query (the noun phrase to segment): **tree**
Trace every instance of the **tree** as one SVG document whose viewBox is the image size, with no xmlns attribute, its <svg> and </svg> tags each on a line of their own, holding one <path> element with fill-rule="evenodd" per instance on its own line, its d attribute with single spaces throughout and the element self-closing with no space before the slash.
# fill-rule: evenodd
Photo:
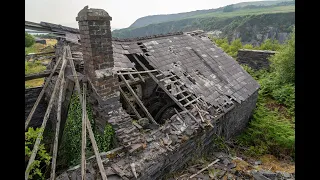
<svg viewBox="0 0 320 180">
<path fill-rule="evenodd" d="M 260 45 L 259 49 L 262 50 L 267 50 L 276 51 L 280 49 L 281 47 L 281 46 L 278 41 L 279 40 L 273 39 L 275 40 L 267 39 Z"/>
<path fill-rule="evenodd" d="M 223 12 L 232 12 L 234 9 L 233 4 L 231 5 L 225 6 L 223 10 Z"/>
<path fill-rule="evenodd" d="M 295 84 L 295 29 L 293 29 L 293 31 L 290 35 L 289 39 L 287 40 L 285 44 L 275 55 L 270 58 L 271 63 L 272 61 L 271 67 L 274 70 L 279 84 L 291 83 Z"/>
<path fill-rule="evenodd" d="M 33 45 L 35 43 L 35 39 L 33 35 L 32 37 L 32 35 L 27 33 L 26 31 L 25 34 L 25 47 L 29 47 Z"/>
</svg>

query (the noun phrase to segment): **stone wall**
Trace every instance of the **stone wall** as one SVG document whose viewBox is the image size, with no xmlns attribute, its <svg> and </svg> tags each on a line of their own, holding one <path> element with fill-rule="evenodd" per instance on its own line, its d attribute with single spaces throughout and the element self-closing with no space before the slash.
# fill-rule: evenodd
<svg viewBox="0 0 320 180">
<path fill-rule="evenodd" d="M 109 160 L 104 165 L 109 180 L 110 179 L 116 180 L 125 179 L 135 179 L 133 172 L 132 174 L 131 164 L 134 162 L 138 180 L 162 179 L 168 175 L 182 168 L 185 163 L 193 158 L 197 158 L 211 150 L 215 147 L 214 140 L 215 134 L 224 136 L 226 139 L 236 135 L 244 130 L 256 105 L 258 93 L 257 90 L 254 94 L 240 104 L 236 103 L 235 107 L 220 118 L 218 122 L 214 124 L 214 128 L 207 128 L 203 130 L 199 129 L 193 132 L 186 131 L 180 140 L 177 135 L 171 134 L 171 130 L 167 129 L 165 124 L 157 130 L 145 133 L 147 143 L 143 149 L 134 153 L 119 153 L 115 155 L 109 156 Z M 81 179 L 80 166 L 75 167 L 77 168 L 72 168 L 58 176 L 57 179 L 64 180 L 72 180 Z M 88 179 L 101 179 L 100 173 L 95 162 L 91 161 L 87 166 L 88 170 L 86 175 Z M 170 148 L 164 145 L 168 142 L 160 141 L 161 137 L 166 137 L 166 134 L 170 134 L 169 136 L 172 141 L 173 146 Z M 231 128 L 230 126 L 235 126 Z"/>
<path fill-rule="evenodd" d="M 40 93 L 42 89 L 42 87 L 33 87 L 35 88 L 31 88 L 25 89 L 25 120 L 26 120 L 30 112 Z M 40 101 L 38 106 L 37 107 L 29 124 L 29 127 L 40 127 L 42 123 L 46 109 L 47 109 L 47 104 L 43 97 Z"/>
<path fill-rule="evenodd" d="M 253 50 L 245 49 L 241 49 L 239 50 L 238 51 L 237 60 L 240 64 L 244 64 L 247 65 L 255 70 L 258 70 L 264 68 L 269 68 L 269 65 L 270 63 L 268 59 L 270 56 L 275 54 L 275 51 L 271 51 Z"/>
</svg>

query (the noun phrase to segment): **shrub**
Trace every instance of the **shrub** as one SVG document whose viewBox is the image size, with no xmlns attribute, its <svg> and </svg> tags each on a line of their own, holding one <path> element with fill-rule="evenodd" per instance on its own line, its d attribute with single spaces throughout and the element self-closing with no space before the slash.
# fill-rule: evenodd
<svg viewBox="0 0 320 180">
<path fill-rule="evenodd" d="M 286 43 L 280 50 L 278 50 L 280 51 L 270 58 L 271 64 L 271 68 L 275 71 L 278 83 L 280 84 L 289 83 L 295 83 L 295 30 L 292 31 L 294 32 L 290 34 L 290 37 Z"/>
<path fill-rule="evenodd" d="M 79 164 L 81 159 L 81 142 L 82 120 L 82 108 L 80 102 L 79 97 L 76 93 L 72 95 L 68 116 L 64 131 L 62 143 L 63 147 L 61 153 L 62 155 L 58 158 L 65 161 L 68 166 L 73 166 Z M 109 124 L 105 127 L 104 134 L 100 134 L 100 133 L 96 131 L 93 118 L 92 117 L 92 108 L 90 103 L 87 103 L 87 109 L 88 117 L 90 121 L 92 127 L 99 151 L 100 152 L 106 152 L 112 148 L 112 141 L 114 136 L 114 132 L 112 128 Z M 92 145 L 88 135 L 87 136 L 86 158 L 94 154 L 92 149 Z"/>
<path fill-rule="evenodd" d="M 26 31 L 25 33 L 25 47 L 30 47 L 35 43 L 35 39 L 33 35 L 32 37 L 32 35 L 27 33 Z"/>
<path fill-rule="evenodd" d="M 253 115 L 253 118 L 249 125 L 248 129 L 242 134 L 237 139 L 240 144 L 249 147 L 251 147 L 245 152 L 251 155 L 258 156 L 267 153 L 273 154 L 277 156 L 286 155 L 290 155 L 294 157 L 295 134 L 293 126 L 290 122 L 284 119 L 277 111 L 271 111 L 265 108 L 264 104 L 260 102 L 257 107 Z"/>
<path fill-rule="evenodd" d="M 263 50 L 268 50 L 275 51 L 279 50 L 282 46 L 279 44 L 278 40 L 274 39 L 275 40 L 267 39 L 256 49 Z"/>
<path fill-rule="evenodd" d="M 50 164 L 51 156 L 47 152 L 43 143 L 42 142 L 39 144 L 39 148 L 36 157 L 34 161 L 31 165 L 30 167 L 30 171 L 28 179 L 44 179 L 44 175 L 42 171 L 41 171 L 45 166 Z M 25 131 L 25 154 L 28 160 L 30 157 L 32 152 L 33 146 L 35 142 L 40 131 L 43 131 L 43 129 L 39 128 L 38 127 L 35 131 L 34 129 L 30 127 L 26 133 Z"/>
</svg>

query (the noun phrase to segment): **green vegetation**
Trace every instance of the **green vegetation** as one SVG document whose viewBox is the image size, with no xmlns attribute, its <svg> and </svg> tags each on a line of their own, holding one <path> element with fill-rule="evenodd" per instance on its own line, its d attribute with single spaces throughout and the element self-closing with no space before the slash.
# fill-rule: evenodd
<svg viewBox="0 0 320 180">
<path fill-rule="evenodd" d="M 269 7 L 265 7 L 250 9 L 243 9 L 235 11 L 231 8 L 229 7 L 227 10 L 229 11 L 219 12 L 215 12 L 204 14 L 199 15 L 191 17 L 188 18 L 195 18 L 214 17 L 233 17 L 237 16 L 256 15 L 263 14 L 280 13 L 295 12 L 295 6 L 293 5 L 289 5 L 291 6 L 287 6 Z"/>
<path fill-rule="evenodd" d="M 143 17 L 137 20 L 128 28 L 121 29 L 112 31 L 112 36 L 120 38 L 130 38 L 169 33 L 180 31 L 192 31 L 197 29 L 201 29 L 205 31 L 212 31 L 217 30 L 222 31 L 221 37 L 226 37 L 230 40 L 235 36 L 234 33 L 239 32 L 243 42 L 248 42 L 252 40 L 256 40 L 261 41 L 261 39 L 257 39 L 257 34 L 266 34 L 268 30 L 265 27 L 276 27 L 277 31 L 289 33 L 292 29 L 291 28 L 295 21 L 295 8 L 294 1 L 290 1 L 281 3 L 281 1 L 275 2 L 263 1 L 261 2 L 251 2 L 241 6 L 237 4 L 227 6 L 216 9 L 202 10 L 183 13 L 164 15 L 158 15 Z"/>
<path fill-rule="evenodd" d="M 242 46 L 239 39 L 230 43 L 225 39 L 214 39 L 213 41 L 230 55 L 235 56 L 237 50 L 241 47 L 245 48 L 269 50 L 274 50 L 278 51 L 275 55 L 270 57 L 271 65 L 270 69 L 264 69 L 256 71 L 246 66 L 242 66 L 251 76 L 257 80 L 261 87 L 260 87 L 257 105 L 252 118 L 246 131 L 236 138 L 238 145 L 246 148 L 245 154 L 253 156 L 260 156 L 266 154 L 271 154 L 277 157 L 285 157 L 289 156 L 293 158 L 295 157 L 295 127 L 294 123 L 295 119 L 295 83 L 294 79 L 295 69 L 295 31 L 293 30 L 288 41 L 283 45 L 279 45 L 277 41 L 266 40 L 261 46 L 255 47 L 248 45 Z"/>
<path fill-rule="evenodd" d="M 247 2 L 243 2 L 222 7 L 214 9 L 202 10 L 193 11 L 174 14 L 159 15 L 155 15 L 147 16 L 137 19 L 129 28 L 136 28 L 146 26 L 150 24 L 154 24 L 171 21 L 176 21 L 187 18 L 189 19 L 203 17 L 216 17 L 220 15 L 225 16 L 223 15 L 227 15 L 230 17 L 236 15 L 243 14 L 247 15 L 250 14 L 254 14 L 262 12 L 267 13 L 286 12 L 290 11 L 291 12 L 295 10 L 291 8 L 285 9 L 287 8 L 283 6 L 294 6 L 295 2 L 291 0 L 281 0 L 279 1 L 267 1 Z M 234 14 L 227 12 L 235 12 Z M 241 10 L 243 12 L 237 12 Z M 280 6 L 283 7 L 276 8 Z"/>
<path fill-rule="evenodd" d="M 59 163 L 68 166 L 73 166 L 79 164 L 81 160 L 81 144 L 82 114 L 82 110 L 79 98 L 77 94 L 73 94 L 71 100 L 70 108 L 69 108 L 67 121 L 65 127 L 62 140 L 61 148 L 59 151 Z M 110 124 L 106 126 L 103 134 L 101 134 L 94 128 L 95 126 L 92 114 L 92 107 L 90 103 L 87 103 L 87 107 L 88 117 L 90 120 L 91 125 L 93 129 L 94 135 L 100 152 L 105 152 L 111 149 L 113 145 L 114 132 Z M 88 135 L 87 134 L 87 139 L 86 156 L 87 158 L 95 154 L 92 149 L 92 145 Z"/>
<path fill-rule="evenodd" d="M 35 43 L 35 39 L 32 35 L 25 32 L 25 47 L 29 47 L 33 45 Z"/>
<path fill-rule="evenodd" d="M 229 42 L 227 38 L 211 38 L 214 43 L 218 46 L 222 48 L 225 52 L 234 58 L 236 58 L 239 49 L 247 49 L 262 50 L 266 50 L 277 51 L 281 49 L 285 45 L 281 45 L 277 40 L 266 39 L 260 46 L 255 46 L 255 48 L 252 44 L 248 44 L 244 45 L 241 43 L 241 39 L 239 38 L 231 42 Z"/>
<path fill-rule="evenodd" d="M 42 72 L 45 70 L 46 70 L 46 66 L 42 65 L 41 62 L 42 61 L 37 61 L 33 62 L 25 62 L 25 73 L 26 75 L 31 74 Z"/>
<path fill-rule="evenodd" d="M 42 61 L 36 61 L 34 62 L 25 62 L 25 75 L 37 73 L 42 72 L 45 70 L 46 70 L 46 66 L 42 65 L 41 62 Z M 38 78 L 40 79 L 35 79 L 27 81 L 25 81 L 25 88 L 37 87 L 42 85 L 44 81 L 44 78 Z"/>
<path fill-rule="evenodd" d="M 223 12 L 232 12 L 234 9 L 233 5 L 228 5 L 224 7 Z"/>
<path fill-rule="evenodd" d="M 43 141 L 42 141 L 39 146 L 39 150 L 38 151 L 35 159 L 33 163 L 31 164 L 30 169 L 30 173 L 28 179 L 45 179 L 43 172 L 43 168 L 50 164 L 51 158 L 51 157 L 48 152 L 47 152 L 45 147 Z M 30 157 L 32 152 L 33 146 L 35 142 L 40 131 L 43 131 L 43 129 L 39 128 L 38 127 L 35 131 L 33 128 L 29 128 L 27 132 L 25 132 L 25 152 L 26 160 L 29 160 Z"/>
</svg>

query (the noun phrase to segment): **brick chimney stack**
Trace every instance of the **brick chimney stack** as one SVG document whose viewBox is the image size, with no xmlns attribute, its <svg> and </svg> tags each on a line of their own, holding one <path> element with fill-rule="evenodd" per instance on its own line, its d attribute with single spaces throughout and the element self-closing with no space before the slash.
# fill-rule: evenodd
<svg viewBox="0 0 320 180">
<path fill-rule="evenodd" d="M 103 130 L 107 120 L 108 113 L 112 111 L 120 106 L 119 89 L 119 84 L 117 75 L 113 73 L 114 62 L 113 55 L 112 40 L 110 22 L 112 19 L 106 11 L 102 9 L 90 9 L 86 5 L 78 14 L 77 19 L 79 26 L 84 65 L 84 72 L 91 84 L 91 88 L 95 97 L 98 102 L 99 106 L 94 108 L 95 118 L 100 128 Z"/>
</svg>

